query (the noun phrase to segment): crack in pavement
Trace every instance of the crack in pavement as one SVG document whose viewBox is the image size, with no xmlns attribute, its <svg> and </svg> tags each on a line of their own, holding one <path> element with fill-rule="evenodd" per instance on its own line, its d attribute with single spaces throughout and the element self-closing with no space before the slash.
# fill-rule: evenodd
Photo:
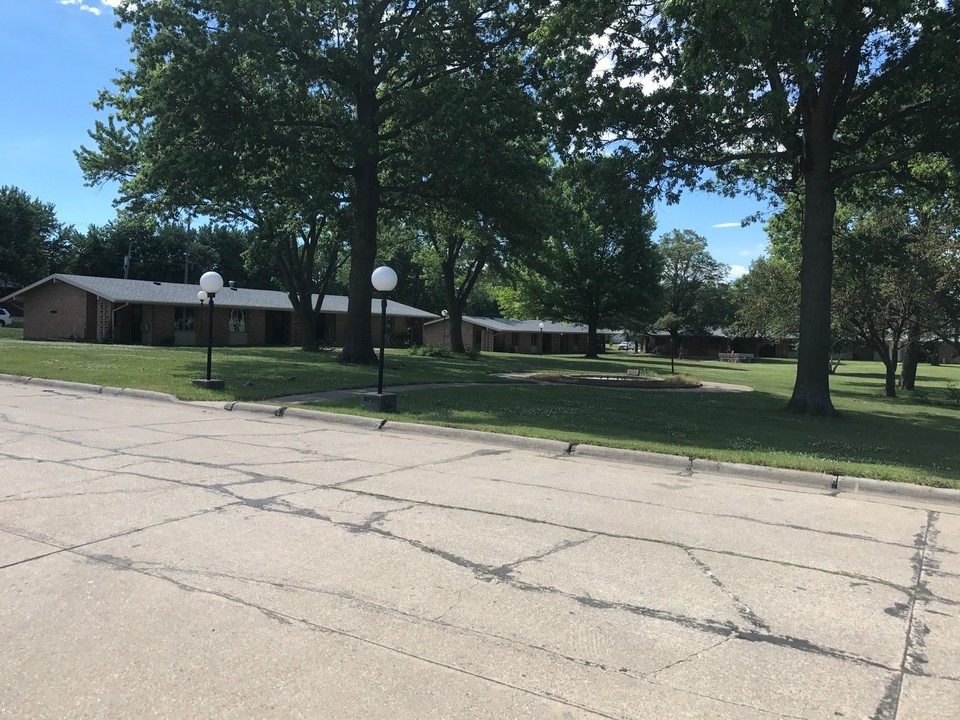
<svg viewBox="0 0 960 720">
<path fill-rule="evenodd" d="M 732 601 L 738 614 L 745 620 L 753 626 L 769 632 L 771 628 L 744 603 L 741 599 L 724 585 L 707 564 L 695 556 L 692 550 L 686 549 L 686 554 L 697 566 L 706 577 Z"/>
<path fill-rule="evenodd" d="M 31 495 L 27 492 L 1 497 L 0 504 L 5 504 L 38 500 L 64 499 L 91 496 L 124 495 L 132 495 L 141 494 L 145 495 L 160 494 L 169 492 L 175 488 L 153 488 L 139 489 L 121 489 L 92 491 L 79 489 L 75 492 L 67 492 L 51 495 Z M 109 478 L 107 477 L 89 480 L 83 484 Z"/>
<path fill-rule="evenodd" d="M 656 675 L 672 668 L 699 658 L 711 651 L 727 643 L 736 638 L 736 633 L 731 633 L 730 635 L 705 648 L 698 650 L 663 667 L 643 674 L 642 679 L 649 679 Z"/>
<path fill-rule="evenodd" d="M 887 686 L 884 695 L 870 720 L 897 720 L 903 689 L 903 679 L 910 669 L 911 661 L 926 662 L 919 651 L 914 653 L 915 646 L 923 642 L 919 638 L 922 634 L 923 628 L 915 629 L 914 618 L 918 600 L 926 602 L 923 596 L 924 584 L 922 580 L 925 558 L 932 531 L 939 514 L 933 511 L 927 511 L 927 520 L 925 526 L 916 536 L 917 551 L 911 562 L 915 572 L 914 587 L 918 590 L 910 596 L 908 602 L 909 606 L 902 659 L 898 670 Z M 908 674 L 918 674 L 914 671 Z"/>
<path fill-rule="evenodd" d="M 763 708 L 743 703 L 736 702 L 693 691 L 687 688 L 679 688 L 667 683 L 657 682 L 650 680 L 645 680 L 650 684 L 656 687 L 662 687 L 692 695 L 698 697 L 718 702 L 736 707 L 740 707 L 764 713 L 770 715 L 774 718 L 792 720 L 809 720 L 808 717 L 785 714 L 781 711 L 773 711 Z"/>
<path fill-rule="evenodd" d="M 528 556 L 492 569 L 492 574 L 501 579 L 505 579 L 512 576 L 513 570 L 521 564 L 533 561 L 537 561 L 561 551 L 567 549 L 589 542 L 597 537 L 595 534 L 585 538 L 565 540 L 541 553 Z"/>
<path fill-rule="evenodd" d="M 733 519 L 765 526 L 797 530 L 801 531 L 898 547 L 909 548 L 915 547 L 909 544 L 883 540 L 866 535 L 839 531 L 825 530 L 795 524 L 769 521 L 742 515 L 726 513 L 717 513 L 694 510 L 667 504 L 590 492 L 562 488 L 552 485 L 496 478 L 484 477 L 483 480 L 490 482 L 549 490 L 565 494 L 578 495 L 628 504 L 634 504 L 713 518 Z"/>
<path fill-rule="evenodd" d="M 688 545 L 678 542 L 661 539 L 594 529 L 532 517 L 491 510 L 391 495 L 383 493 L 343 487 L 336 487 L 341 491 L 381 500 L 397 502 L 415 503 L 420 506 L 448 510 L 452 510 L 487 516 L 514 520 L 608 538 L 650 543 L 663 546 L 676 548 L 683 551 L 696 551 L 764 562 L 787 567 L 812 571 L 888 587 L 909 596 L 914 594 L 915 590 L 884 579 L 845 571 L 828 569 L 741 553 L 735 551 Z M 335 486 L 327 485 L 322 488 L 330 488 Z"/>
<path fill-rule="evenodd" d="M 578 703 L 552 692 L 524 687 L 435 659 L 421 655 L 357 634 L 278 611 L 225 592 L 195 586 L 160 574 L 136 567 L 126 559 L 105 555 L 87 555 L 83 553 L 76 553 L 82 557 L 113 566 L 118 569 L 138 573 L 161 581 L 170 583 L 182 591 L 210 595 L 256 611 L 271 620 L 287 625 L 298 625 L 308 630 L 346 638 L 415 660 L 530 695 L 542 698 L 610 720 L 627 720 L 622 716 L 609 714 L 597 709 Z"/>
<path fill-rule="evenodd" d="M 280 495 L 259 499 L 251 499 L 238 496 L 224 484 L 203 484 L 166 478 L 155 478 L 160 481 L 221 493 L 234 500 L 233 505 L 241 505 L 258 510 L 302 517 L 338 525 L 351 532 L 368 532 L 399 541 L 471 571 L 478 577 L 507 582 L 521 589 L 560 593 L 587 606 L 623 610 L 680 624 L 702 632 L 727 635 L 735 631 L 741 639 L 787 646 L 799 650 L 872 665 L 886 669 L 892 669 L 864 658 L 834 649 L 821 647 L 804 639 L 743 630 L 732 624 L 713 621 L 702 621 L 648 608 L 635 607 L 620 603 L 608 603 L 591 598 L 575 596 L 552 588 L 544 588 L 515 580 L 509 571 L 504 572 L 504 566 L 489 566 L 372 525 L 385 515 L 374 514 L 363 524 L 336 521 L 311 509 L 293 505 L 281 499 Z M 566 529 L 594 536 L 601 536 L 653 543 L 680 549 L 689 555 L 692 550 L 718 553 L 796 567 L 804 566 L 707 548 L 698 548 L 661 540 L 599 531 L 514 515 L 395 497 L 349 488 L 337 488 L 342 492 L 407 504 L 406 509 L 421 506 L 436 507 L 507 518 Z M 807 568 L 826 573 L 865 580 L 893 587 L 912 596 L 910 590 L 879 579 L 835 571 Z M 254 473 L 246 472 L 248 476 L 259 477 Z M 755 626 L 755 620 L 747 620 Z"/>
<path fill-rule="evenodd" d="M 0 566 L 0 570 L 6 569 L 28 563 L 65 552 L 73 552 L 82 548 L 169 524 L 224 510 L 239 503 L 228 503 L 228 504 L 178 517 L 168 519 L 144 526 L 127 530 L 104 537 L 70 546 L 62 546 L 48 539 L 33 536 L 27 533 L 0 525 L 0 530 L 30 540 L 57 548 L 55 550 Z"/>
<path fill-rule="evenodd" d="M 537 652 L 587 668 L 615 674 L 734 707 L 742 707 L 779 717 L 792 718 L 796 717 L 747 704 L 736 702 L 653 681 L 648 678 L 668 668 L 701 655 L 737 637 L 735 634 L 661 669 L 642 674 L 584 658 L 569 655 L 548 647 L 485 631 L 442 621 L 442 617 L 459 604 L 461 595 L 480 585 L 481 580 L 459 591 L 457 601 L 440 616 L 433 618 L 424 617 L 395 608 L 381 605 L 345 592 L 259 578 L 253 578 L 212 571 L 159 566 L 150 571 L 127 559 L 108 555 L 94 555 L 78 552 L 79 556 L 98 562 L 109 564 L 122 571 L 134 571 L 172 584 L 183 591 L 207 594 L 256 610 L 267 618 L 287 625 L 300 624 L 307 629 L 343 636 L 418 660 L 468 674 L 482 680 L 509 687 L 527 693 L 542 696 L 605 718 L 619 717 L 573 702 L 562 696 L 552 692 L 523 687 L 410 652 L 343 629 L 323 625 L 249 601 L 234 594 L 190 584 L 168 576 L 163 571 L 206 577 L 223 578 L 246 583 L 263 584 L 283 590 L 300 590 L 326 595 L 358 605 L 375 613 L 394 615 L 411 622 L 435 625 L 458 634 L 465 634 L 508 644 L 524 650 Z"/>
</svg>

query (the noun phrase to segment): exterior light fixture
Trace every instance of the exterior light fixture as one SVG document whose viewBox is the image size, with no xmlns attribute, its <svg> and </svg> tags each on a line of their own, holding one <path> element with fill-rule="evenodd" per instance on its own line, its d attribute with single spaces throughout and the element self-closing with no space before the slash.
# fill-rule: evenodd
<svg viewBox="0 0 960 720">
<path fill-rule="evenodd" d="M 214 306 L 215 295 L 223 288 L 223 279 L 217 272 L 209 271 L 202 275 L 199 282 L 201 290 L 197 293 L 197 297 L 201 304 L 206 300 L 209 306 L 208 319 L 208 333 L 206 379 L 194 379 L 192 384 L 209 389 L 223 389 L 225 384 L 222 379 L 212 379 L 211 375 L 212 365 L 212 353 Z"/>
<path fill-rule="evenodd" d="M 394 270 L 386 266 L 382 266 L 375 269 L 370 277 L 374 289 L 382 293 L 381 302 L 381 312 L 380 345 L 377 393 L 364 393 L 362 399 L 364 407 L 384 412 L 392 412 L 396 410 L 396 393 L 383 394 L 384 353 L 385 345 L 387 311 L 387 294 L 395 289 L 398 282 L 398 276 Z"/>
</svg>

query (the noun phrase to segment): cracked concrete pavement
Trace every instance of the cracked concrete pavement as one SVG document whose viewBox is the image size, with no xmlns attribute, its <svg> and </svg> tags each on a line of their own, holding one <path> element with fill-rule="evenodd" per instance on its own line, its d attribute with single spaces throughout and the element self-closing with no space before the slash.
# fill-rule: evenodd
<svg viewBox="0 0 960 720">
<path fill-rule="evenodd" d="M 850 495 L 566 454 L 550 455 L 487 443 L 363 428 L 303 418 L 231 413 L 214 408 L 0 382 L 0 717 L 23 718 L 637 718 L 836 718 L 948 720 L 960 715 L 960 507 L 894 497 Z"/>
</svg>

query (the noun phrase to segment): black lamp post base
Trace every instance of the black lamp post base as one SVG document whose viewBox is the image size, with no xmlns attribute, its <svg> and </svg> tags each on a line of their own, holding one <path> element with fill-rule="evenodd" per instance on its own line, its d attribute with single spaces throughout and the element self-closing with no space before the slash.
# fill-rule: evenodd
<svg viewBox="0 0 960 720">
<path fill-rule="evenodd" d="M 221 379 L 193 379 L 192 384 L 196 386 L 212 390 L 222 390 L 225 386 L 225 381 Z"/>
<path fill-rule="evenodd" d="M 383 393 L 369 392 L 361 394 L 362 400 L 362 408 L 378 412 L 396 412 L 396 393 Z"/>
</svg>

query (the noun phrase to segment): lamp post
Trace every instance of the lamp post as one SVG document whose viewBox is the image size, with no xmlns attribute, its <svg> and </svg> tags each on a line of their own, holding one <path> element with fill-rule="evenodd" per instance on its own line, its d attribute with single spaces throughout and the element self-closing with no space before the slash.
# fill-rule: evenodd
<svg viewBox="0 0 960 720">
<path fill-rule="evenodd" d="M 208 335 L 206 379 L 194 379 L 192 384 L 209 389 L 224 389 L 224 380 L 215 380 L 211 378 L 214 306 L 215 295 L 223 288 L 223 279 L 219 274 L 213 271 L 209 271 L 200 276 L 200 290 L 197 295 L 201 305 L 205 299 L 209 305 L 208 320 Z"/>
<path fill-rule="evenodd" d="M 377 393 L 363 393 L 363 407 L 374 409 L 378 411 L 396 411 L 396 393 L 383 394 L 383 379 L 387 310 L 387 301 L 386 294 L 395 289 L 398 279 L 396 272 L 387 266 L 381 266 L 374 270 L 371 277 L 371 281 L 374 288 L 383 294 L 381 300 L 381 319 L 380 346 Z"/>
<path fill-rule="evenodd" d="M 447 322 L 449 314 L 445 308 L 441 313 L 443 318 L 443 346 L 446 347 Z"/>
<path fill-rule="evenodd" d="M 539 354 L 542 355 L 543 353 L 543 336 L 544 322 L 540 321 L 539 324 Z"/>
</svg>

